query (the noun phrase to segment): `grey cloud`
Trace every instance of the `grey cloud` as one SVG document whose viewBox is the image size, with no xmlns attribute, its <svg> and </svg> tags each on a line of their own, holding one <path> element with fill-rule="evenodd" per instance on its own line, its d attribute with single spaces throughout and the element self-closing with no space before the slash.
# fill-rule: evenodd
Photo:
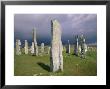
<svg viewBox="0 0 110 89">
<path fill-rule="evenodd" d="M 23 37 L 28 39 L 32 37 L 32 30 L 35 26 L 37 30 L 37 32 L 38 38 L 42 38 L 42 37 L 46 38 L 47 37 L 51 37 L 51 25 L 50 21 L 53 19 L 57 19 L 61 24 L 62 28 L 62 37 L 69 38 L 73 37 L 72 36 L 72 35 L 79 34 L 83 33 L 84 34 L 90 38 L 94 38 L 92 39 L 96 40 L 97 30 L 97 15 L 95 14 L 16 14 L 15 17 L 14 22 L 15 20 L 15 34 L 18 34 L 14 36 L 16 37 L 14 38 L 18 37 L 22 37 L 23 39 Z"/>
</svg>

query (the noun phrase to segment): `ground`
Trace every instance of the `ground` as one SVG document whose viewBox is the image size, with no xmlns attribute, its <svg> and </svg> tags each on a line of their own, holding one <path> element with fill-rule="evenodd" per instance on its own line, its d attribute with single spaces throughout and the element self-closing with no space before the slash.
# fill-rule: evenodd
<svg viewBox="0 0 110 89">
<path fill-rule="evenodd" d="M 50 55 L 48 54 L 46 54 L 38 56 L 33 56 L 30 54 L 27 55 L 22 53 L 22 55 L 15 55 L 14 58 L 14 75 L 17 76 L 57 76 L 55 75 L 60 76 L 96 76 L 97 74 L 97 55 L 96 50 L 92 49 L 94 50 L 88 50 L 87 54 L 85 55 L 87 55 L 85 59 L 81 59 L 81 58 L 74 55 L 73 55 L 72 51 L 73 52 L 71 48 L 71 54 L 67 54 L 64 49 L 63 54 L 63 58 L 64 68 L 63 72 L 59 71 L 59 72 L 52 73 L 54 72 L 50 72 Z"/>
</svg>

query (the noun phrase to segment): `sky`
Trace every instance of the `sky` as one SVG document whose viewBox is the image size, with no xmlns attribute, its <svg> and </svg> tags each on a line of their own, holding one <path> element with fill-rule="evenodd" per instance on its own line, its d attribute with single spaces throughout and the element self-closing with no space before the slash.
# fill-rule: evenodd
<svg viewBox="0 0 110 89">
<path fill-rule="evenodd" d="M 51 43 L 51 20 L 56 19 L 58 20 L 61 26 L 62 36 L 62 42 L 63 44 L 67 44 L 68 40 L 70 41 L 70 44 L 74 44 L 75 40 L 75 35 L 79 35 L 83 34 L 85 37 L 86 43 L 97 43 L 97 14 L 15 14 L 14 17 L 14 39 L 15 37 L 14 42 L 16 39 L 20 39 L 22 43 L 23 42 L 25 41 L 23 40 L 27 40 L 31 45 L 32 39 L 32 32 L 33 28 L 36 28 L 37 34 L 36 32 L 37 36 L 37 41 L 39 45 L 42 43 L 46 44 L 47 45 Z"/>
</svg>

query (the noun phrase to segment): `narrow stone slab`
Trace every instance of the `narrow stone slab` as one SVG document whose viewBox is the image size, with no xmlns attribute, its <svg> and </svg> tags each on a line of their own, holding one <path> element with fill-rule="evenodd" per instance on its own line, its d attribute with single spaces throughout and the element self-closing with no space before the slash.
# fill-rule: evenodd
<svg viewBox="0 0 110 89">
<path fill-rule="evenodd" d="M 41 53 L 44 54 L 44 43 L 41 43 Z"/>
<path fill-rule="evenodd" d="M 27 40 L 25 40 L 25 44 L 24 51 L 25 49 L 25 54 L 28 54 L 28 44 Z"/>
<path fill-rule="evenodd" d="M 18 38 L 16 41 L 16 55 L 21 55 L 21 47 L 20 49 L 21 42 Z"/>
<path fill-rule="evenodd" d="M 34 48 L 33 46 L 34 53 L 32 54 L 37 56 L 38 54 L 38 49 L 36 37 L 36 28 L 34 28 L 32 33 L 33 37 L 33 42 Z"/>
<path fill-rule="evenodd" d="M 54 72 L 58 71 L 59 70 L 63 70 L 63 61 L 62 48 L 61 34 L 61 28 L 60 23 L 56 20 L 52 20 L 51 23 L 51 30 L 52 38 L 51 45 L 50 58 L 50 70 Z"/>
</svg>

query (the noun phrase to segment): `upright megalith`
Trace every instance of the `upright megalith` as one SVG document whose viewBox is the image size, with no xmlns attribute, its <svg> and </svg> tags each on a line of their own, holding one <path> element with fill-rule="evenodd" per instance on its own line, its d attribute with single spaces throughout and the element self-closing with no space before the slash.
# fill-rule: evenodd
<svg viewBox="0 0 110 89">
<path fill-rule="evenodd" d="M 83 35 L 81 35 L 80 38 L 81 52 L 81 58 L 85 58 L 86 54 L 85 48 L 86 46 L 85 47 L 86 43 L 85 45 L 85 39 Z"/>
<path fill-rule="evenodd" d="M 63 71 L 63 61 L 62 48 L 61 34 L 61 27 L 60 23 L 56 20 L 52 20 L 51 23 L 51 32 L 52 36 L 51 45 L 50 58 L 50 70 L 54 72 L 59 71 L 59 70 Z"/>
<path fill-rule="evenodd" d="M 41 43 L 41 53 L 44 54 L 44 43 Z"/>
<path fill-rule="evenodd" d="M 36 37 L 36 28 L 34 28 L 32 33 L 33 37 L 33 43 L 34 47 L 33 48 L 34 52 L 33 55 L 38 55 L 38 47 Z"/>
<path fill-rule="evenodd" d="M 89 51 L 88 50 L 88 47 L 86 43 L 85 44 L 85 52 Z"/>
<path fill-rule="evenodd" d="M 63 53 L 62 55 L 63 48 L 62 41 L 60 41 L 59 54 L 59 58 L 60 56 L 59 60 L 60 64 L 59 62 L 59 68 L 62 72 L 63 70 Z"/>
<path fill-rule="evenodd" d="M 79 49 L 78 36 L 79 35 L 75 36 L 75 38 L 76 42 L 75 40 L 74 52 L 75 55 L 78 56 Z"/>
<path fill-rule="evenodd" d="M 32 42 L 31 51 L 32 56 L 34 53 L 34 42 Z"/>
<path fill-rule="evenodd" d="M 25 44 L 24 48 L 25 54 L 28 54 L 28 44 L 27 40 L 25 40 Z"/>
<path fill-rule="evenodd" d="M 21 55 L 21 49 L 20 44 L 21 46 L 21 42 L 18 38 L 16 41 L 16 55 Z"/>
</svg>

